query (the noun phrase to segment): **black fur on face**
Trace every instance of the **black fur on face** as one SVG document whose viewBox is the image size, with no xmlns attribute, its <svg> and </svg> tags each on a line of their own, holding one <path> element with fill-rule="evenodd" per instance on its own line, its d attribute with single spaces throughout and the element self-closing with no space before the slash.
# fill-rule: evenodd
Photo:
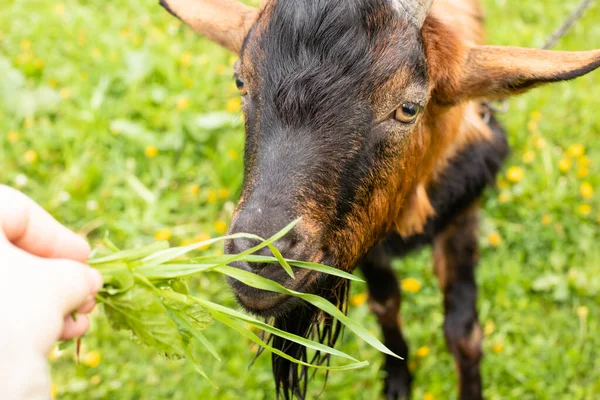
<svg viewBox="0 0 600 400">
<path fill-rule="evenodd" d="M 246 121 L 245 173 L 243 193 L 232 223 L 240 231 L 255 228 L 264 232 L 251 231 L 266 238 L 300 215 L 303 219 L 296 234 L 304 243 L 303 253 L 293 254 L 294 258 L 325 263 L 344 270 L 353 270 L 361 255 L 349 249 L 352 241 L 359 242 L 366 252 L 369 246 L 362 243 L 376 240 L 389 216 L 384 214 L 375 219 L 366 219 L 360 233 L 351 226 L 370 206 L 372 189 L 386 185 L 405 138 L 414 127 L 386 121 L 374 107 L 376 91 L 397 77 L 399 71 L 410 77 L 411 84 L 425 92 L 427 85 L 427 71 L 419 31 L 392 7 L 391 0 L 279 0 L 267 6 L 245 41 L 237 74 L 249 93 L 242 98 Z M 341 324 L 311 306 L 294 302 L 282 302 L 280 309 L 270 307 L 263 315 L 269 315 L 277 328 L 333 346 L 341 332 Z M 305 398 L 308 370 L 273 354 L 273 368 L 278 396 Z M 289 288 L 321 295 L 346 312 L 349 283 L 339 279 L 315 273 L 309 284 Z M 270 337 L 273 346 L 298 359 L 309 361 L 306 348 L 276 337 Z M 401 92 L 391 103 L 389 114 L 406 99 Z M 327 363 L 329 356 L 316 353 L 312 363 Z M 241 285 L 232 283 L 235 294 L 250 293 Z M 256 273 L 270 276 L 266 267 Z M 241 304 L 251 311 L 254 304 Z"/>
</svg>

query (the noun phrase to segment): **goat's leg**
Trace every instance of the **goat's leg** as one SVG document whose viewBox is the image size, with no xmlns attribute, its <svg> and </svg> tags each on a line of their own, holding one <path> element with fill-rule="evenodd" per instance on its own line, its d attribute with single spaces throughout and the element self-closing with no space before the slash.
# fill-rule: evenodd
<svg viewBox="0 0 600 400">
<path fill-rule="evenodd" d="M 444 332 L 448 346 L 454 357 L 459 381 L 459 400 L 475 400 L 482 399 L 482 388 L 480 370 L 480 363 L 482 356 L 482 332 L 479 322 L 476 308 L 477 294 L 477 289 L 475 277 L 475 269 L 478 257 L 477 233 L 478 219 L 478 209 L 475 204 L 457 216 L 447 228 L 434 238 L 434 248 L 435 270 L 444 294 L 444 305 L 445 311 Z"/>
<path fill-rule="evenodd" d="M 391 267 L 391 261 L 383 246 L 379 245 L 371 249 L 361 264 L 361 268 L 367 282 L 369 291 L 369 307 L 376 314 L 383 333 L 385 345 L 398 355 L 404 358 L 404 361 L 390 356 L 386 356 L 385 367 L 387 374 L 384 391 L 387 400 L 408 400 L 410 396 L 412 378 L 407 366 L 408 348 L 401 331 L 399 313 L 401 298 L 401 294 L 397 279 Z"/>
</svg>

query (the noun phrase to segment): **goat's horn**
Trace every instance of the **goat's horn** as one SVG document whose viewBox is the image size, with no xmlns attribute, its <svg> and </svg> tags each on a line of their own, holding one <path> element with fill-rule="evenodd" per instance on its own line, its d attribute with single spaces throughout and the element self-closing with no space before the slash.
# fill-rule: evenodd
<svg viewBox="0 0 600 400">
<path fill-rule="evenodd" d="M 401 9 L 406 13 L 408 17 L 418 28 L 422 27 L 425 20 L 433 3 L 433 0 L 397 0 L 398 4 L 399 4 Z"/>
<path fill-rule="evenodd" d="M 205 36 L 210 40 L 222 46 L 235 53 L 239 53 L 244 39 L 257 18 L 258 13 L 256 9 L 234 0 L 160 0 L 160 4 L 168 11 L 188 25 L 196 32 Z"/>
</svg>

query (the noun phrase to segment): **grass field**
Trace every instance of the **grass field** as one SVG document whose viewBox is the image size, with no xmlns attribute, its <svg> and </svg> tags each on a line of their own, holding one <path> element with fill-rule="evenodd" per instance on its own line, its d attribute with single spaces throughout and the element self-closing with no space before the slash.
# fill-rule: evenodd
<svg viewBox="0 0 600 400">
<path fill-rule="evenodd" d="M 22 189 L 70 227 L 86 235 L 93 244 L 108 230 L 114 241 L 127 248 L 165 238 L 177 245 L 225 233 L 240 187 L 242 172 L 243 126 L 231 66 L 235 58 L 185 28 L 152 1 L 1 0 L 0 27 L 0 181 Z M 510 111 L 500 117 L 510 134 L 513 153 L 495 191 L 487 191 L 481 236 L 480 315 L 485 331 L 483 374 L 487 399 L 600 399 L 600 197 L 600 71 L 578 80 L 541 89 L 511 101 Z M 207 332 L 224 360 L 219 364 L 207 356 L 205 368 L 219 388 L 212 387 L 183 362 L 168 361 L 129 340 L 126 334 L 112 332 L 99 311 L 84 342 L 81 365 L 75 365 L 73 349 L 51 354 L 53 390 L 59 399 L 273 399 L 269 357 L 262 357 L 249 369 L 255 348 L 226 328 L 217 325 Z M 456 397 L 454 365 L 443 340 L 441 297 L 433 274 L 430 254 L 425 251 L 395 265 L 406 286 L 402 313 L 411 349 L 410 366 L 415 375 L 415 399 L 448 399 Z M 532 2 L 510 0 L 485 0 L 490 43 L 538 47 L 579 0 Z M 323 399 L 374 399 L 379 397 L 381 354 L 347 334 L 341 349 L 372 364 L 363 370 L 331 374 Z M 596 5 L 557 47 L 570 50 L 600 48 L 600 6 Z M 217 277 L 196 282 L 195 290 L 223 304 L 235 305 L 226 284 Z M 364 302 L 365 286 L 355 285 L 350 316 L 377 332 L 377 327 Z M 321 391 L 321 378 L 311 386 L 313 396 Z"/>
</svg>

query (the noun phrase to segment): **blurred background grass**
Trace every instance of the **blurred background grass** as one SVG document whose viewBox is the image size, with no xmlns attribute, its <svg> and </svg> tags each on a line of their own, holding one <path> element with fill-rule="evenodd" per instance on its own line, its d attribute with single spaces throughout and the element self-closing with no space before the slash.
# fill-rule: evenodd
<svg viewBox="0 0 600 400">
<path fill-rule="evenodd" d="M 0 182 L 22 189 L 70 227 L 86 235 L 93 243 L 108 230 L 116 242 L 126 247 L 167 239 L 177 246 L 224 233 L 240 189 L 242 173 L 243 127 L 238 96 L 231 77 L 236 58 L 188 30 L 153 2 L 118 0 L 107 2 L 83 0 L 50 1 L 0 0 Z M 600 397 L 600 292 L 599 201 L 594 189 L 600 185 L 600 96 L 600 73 L 596 72 L 573 82 L 546 87 L 511 101 L 510 111 L 501 116 L 514 150 L 496 190 L 488 191 L 485 202 L 486 215 L 481 231 L 480 314 L 486 337 L 483 370 L 485 393 L 488 399 L 595 399 Z M 261 357 L 250 370 L 254 347 L 219 325 L 206 332 L 225 361 L 219 364 L 206 355 L 206 369 L 220 388 L 212 387 L 183 362 L 168 361 L 128 340 L 127 334 L 112 332 L 98 312 L 91 333 L 85 338 L 81 365 L 75 365 L 73 350 L 52 353 L 53 394 L 60 399 L 270 399 L 274 397 L 268 357 Z M 396 264 L 405 291 L 402 315 L 411 348 L 410 368 L 415 372 L 415 399 L 455 398 L 456 381 L 452 359 L 446 350 L 442 332 L 443 312 L 429 252 L 424 251 Z M 580 1 L 518 2 L 514 0 L 484 0 L 490 43 L 537 47 Z M 323 399 L 376 399 L 381 389 L 381 355 L 347 334 L 342 350 L 372 362 L 369 369 L 331 374 Z M 596 4 L 556 48 L 568 50 L 600 48 L 600 7 Z M 350 315 L 374 331 L 378 329 L 365 304 L 365 286 L 354 286 Z M 198 281 L 195 289 L 224 304 L 235 304 L 224 282 L 216 278 Z M 311 386 L 313 396 L 321 391 L 322 376 Z"/>
</svg>

